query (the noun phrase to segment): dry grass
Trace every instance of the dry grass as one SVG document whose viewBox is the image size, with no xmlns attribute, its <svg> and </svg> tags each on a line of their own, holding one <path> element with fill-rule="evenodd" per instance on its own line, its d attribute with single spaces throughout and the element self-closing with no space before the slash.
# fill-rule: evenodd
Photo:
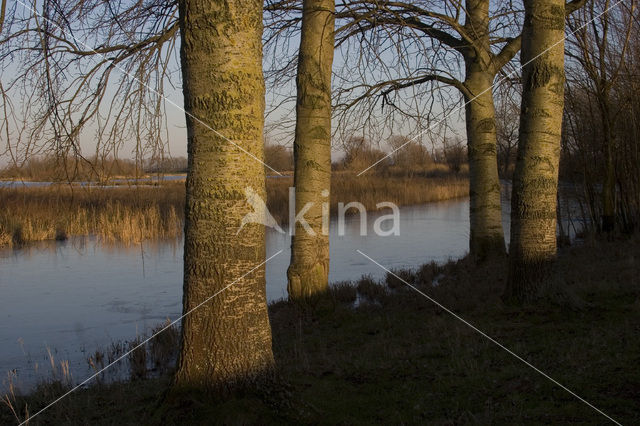
<svg viewBox="0 0 640 426">
<path fill-rule="evenodd" d="M 72 188 L 68 186 L 53 186 L 45 188 L 0 189 L 0 245 L 11 245 L 18 246 L 26 242 L 57 239 L 62 240 L 72 236 L 85 235 L 95 235 L 104 242 L 138 243 L 144 240 L 180 237 L 182 230 L 182 209 L 184 193 L 183 185 L 173 184 L 160 187 L 136 188 Z"/>
<path fill-rule="evenodd" d="M 459 198 L 468 196 L 468 179 L 463 175 L 454 175 L 450 173 L 435 177 L 370 174 L 366 174 L 359 177 L 350 172 L 335 172 L 332 179 L 331 190 L 331 213 L 336 214 L 338 202 L 348 203 L 354 201 L 362 203 L 367 210 L 373 211 L 377 209 L 376 204 L 383 202 L 392 202 L 399 206 L 414 205 Z M 288 188 L 293 185 L 293 178 L 280 178 L 269 181 L 267 187 L 268 208 L 276 220 L 281 223 L 288 223 Z"/>
<path fill-rule="evenodd" d="M 177 238 L 182 234 L 185 191 L 183 182 L 166 182 L 156 186 L 148 186 L 108 188 L 82 188 L 77 186 L 59 185 L 49 187 L 0 189 L 0 246 L 18 246 L 26 242 L 57 239 L 62 240 L 73 236 L 94 235 L 107 243 L 120 242 L 131 244 L 147 240 Z M 468 196 L 468 180 L 461 175 L 444 174 L 436 177 L 388 175 L 373 174 L 359 177 L 349 172 L 336 172 L 332 181 L 331 212 L 335 214 L 338 202 L 359 201 L 369 210 L 376 210 L 376 204 L 385 201 L 392 202 L 400 206 L 426 203 Z M 267 179 L 267 205 L 274 217 L 282 224 L 288 223 L 288 207 L 289 187 L 293 185 L 293 177 Z"/>
</svg>

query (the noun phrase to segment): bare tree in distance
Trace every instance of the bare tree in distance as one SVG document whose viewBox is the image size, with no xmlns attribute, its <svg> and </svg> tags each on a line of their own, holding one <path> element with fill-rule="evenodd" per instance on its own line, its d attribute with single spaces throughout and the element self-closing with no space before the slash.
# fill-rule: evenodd
<svg viewBox="0 0 640 426">
<path fill-rule="evenodd" d="M 344 149 L 344 156 L 341 162 L 343 167 L 353 172 L 357 172 L 368 165 L 385 158 L 386 153 L 377 148 L 377 144 L 373 144 L 370 140 L 362 136 L 351 136 L 342 142 Z M 384 162 L 388 165 L 388 160 Z"/>
<path fill-rule="evenodd" d="M 608 10 L 603 8 L 607 2 L 589 3 L 581 13 L 570 20 L 569 25 L 574 28 L 593 14 L 603 14 L 592 23 L 569 37 L 566 45 L 567 63 L 567 88 L 563 145 L 563 178 L 579 187 L 578 199 L 584 220 L 581 225 L 588 232 L 600 232 L 615 227 L 616 231 L 630 232 L 640 224 L 640 178 L 638 133 L 640 128 L 638 93 L 639 71 L 638 46 L 640 46 L 640 28 L 639 11 L 636 2 L 611 3 Z M 608 223 L 603 223 L 605 204 L 610 209 L 613 202 L 615 217 L 607 219 Z M 606 189 L 606 181 L 610 187 L 612 170 L 614 177 L 613 187 Z M 612 150 L 607 149 L 607 144 L 612 144 Z"/>
<path fill-rule="evenodd" d="M 600 222 L 601 230 L 608 233 L 613 231 L 616 223 L 615 213 L 616 209 L 616 177 L 615 154 L 618 135 L 614 134 L 622 110 L 627 107 L 625 103 L 616 101 L 614 91 L 625 65 L 626 53 L 629 48 L 633 26 L 633 15 L 636 5 L 635 0 L 630 0 L 614 7 L 611 0 L 593 0 L 581 11 L 575 14 L 568 20 L 572 35 L 568 41 L 567 56 L 578 64 L 581 70 L 579 77 L 574 80 L 574 84 L 581 82 L 596 98 L 603 134 L 602 149 L 605 161 L 605 170 L 602 185 L 602 211 Z"/>
<path fill-rule="evenodd" d="M 282 172 L 292 171 L 294 167 L 293 154 L 290 148 L 283 145 L 267 142 L 265 144 L 265 163 Z"/>
<path fill-rule="evenodd" d="M 391 159 L 392 164 L 397 173 L 403 173 L 410 177 L 421 173 L 423 174 L 433 162 L 433 159 L 427 148 L 421 143 L 413 140 L 406 136 L 395 135 L 390 138 L 387 143 L 392 154 Z"/>
<path fill-rule="evenodd" d="M 510 179 L 512 174 L 517 149 L 520 114 L 520 87 L 512 84 L 502 85 L 495 91 L 496 101 L 496 131 L 499 171 L 503 179 Z"/>
<path fill-rule="evenodd" d="M 0 59 L 4 120 L 1 125 L 4 138 L 4 154 L 17 166 L 34 155 L 45 154 L 59 158 L 70 179 L 74 178 L 74 162 L 67 163 L 70 158 L 86 159 L 89 155 L 81 150 L 82 139 L 89 140 L 95 158 L 118 157 L 126 141 L 132 141 L 137 164 L 142 164 L 143 157 L 152 157 L 161 160 L 167 156 L 167 128 L 163 95 L 168 84 L 176 84 L 180 80 L 174 76 L 179 69 L 176 57 L 178 26 L 177 1 L 146 0 L 143 7 L 133 2 L 107 2 L 97 1 L 46 0 L 36 3 L 18 2 L 8 5 L 0 40 Z"/>
<path fill-rule="evenodd" d="M 444 162 L 445 162 L 451 171 L 457 174 L 461 172 L 462 166 L 466 161 L 468 155 L 464 141 L 459 137 L 454 137 L 452 138 L 445 138 L 442 150 Z"/>
</svg>

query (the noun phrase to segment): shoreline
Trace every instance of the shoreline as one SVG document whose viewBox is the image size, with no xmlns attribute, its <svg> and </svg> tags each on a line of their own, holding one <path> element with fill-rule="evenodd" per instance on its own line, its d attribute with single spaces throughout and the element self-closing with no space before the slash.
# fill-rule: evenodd
<svg viewBox="0 0 640 426">
<path fill-rule="evenodd" d="M 136 376 L 136 357 L 129 357 L 131 380 L 90 384 L 48 410 L 45 420 L 54 423 L 71 417 L 95 424 L 129 423 L 168 424 L 205 419 L 220 423 L 266 424 L 287 423 L 348 423 L 355 422 L 450 423 L 470 415 L 479 423 L 553 422 L 599 422 L 597 413 L 418 294 L 391 275 L 381 281 L 363 277 L 348 283 L 334 283 L 329 295 L 306 309 L 283 300 L 269 304 L 278 373 L 258 393 L 239 393 L 226 400 L 210 399 L 203 393 L 190 396 L 188 407 L 171 407 L 170 418 L 157 419 L 158 403 L 169 383 L 170 367 L 157 377 Z M 441 265 L 431 263 L 395 273 L 488 334 L 622 423 L 632 424 L 640 420 L 640 413 L 635 409 L 634 384 L 640 380 L 633 362 L 640 354 L 634 320 L 640 307 L 639 264 L 632 261 L 640 255 L 640 241 L 637 236 L 613 241 L 595 241 L 561 252 L 556 268 L 573 298 L 541 302 L 522 312 L 520 308 L 502 304 L 500 297 L 507 263 L 498 260 L 476 267 L 467 257 Z M 7 395 L 21 419 L 27 406 L 30 413 L 64 393 L 69 386 L 60 378 L 44 382 L 26 395 Z M 150 349 L 148 363 L 160 356 L 170 365 L 171 338 L 165 346 Z M 2 421 L 16 420 L 6 405 L 0 414 Z M 355 309 L 352 304 L 357 296 L 362 301 Z M 464 403 L 458 397 L 462 389 L 465 395 Z M 311 405 L 315 410 L 300 409 Z"/>
<path fill-rule="evenodd" d="M 116 186 L 107 188 L 74 186 L 0 188 L 0 203 L 4 208 L 0 213 L 0 247 L 18 246 L 32 241 L 63 240 L 72 236 L 95 235 L 109 241 L 132 243 L 142 240 L 153 240 L 176 237 L 183 229 L 184 185 L 183 181 L 167 181 L 157 186 Z M 376 203 L 383 201 L 390 201 L 401 207 L 463 198 L 468 195 L 468 182 L 465 176 L 453 176 L 418 179 L 414 178 L 377 176 L 358 178 L 348 175 L 338 174 L 332 185 L 331 214 L 335 214 L 338 201 L 360 201 L 368 212 L 377 210 Z M 287 225 L 289 217 L 289 188 L 293 178 L 267 179 L 267 207 L 279 225 Z"/>
</svg>

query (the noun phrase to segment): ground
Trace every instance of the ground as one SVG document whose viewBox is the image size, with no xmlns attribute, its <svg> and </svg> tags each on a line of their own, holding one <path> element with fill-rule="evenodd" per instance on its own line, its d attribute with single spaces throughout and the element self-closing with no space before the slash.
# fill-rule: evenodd
<svg viewBox="0 0 640 426">
<path fill-rule="evenodd" d="M 530 424 L 561 423 L 604 424 L 612 421 L 396 279 L 390 277 L 381 285 L 365 278 L 352 285 L 343 284 L 334 288 L 330 297 L 304 309 L 282 301 L 269 306 L 278 368 L 274 378 L 257 386 L 258 390 L 238 392 L 225 399 L 198 393 L 178 402 L 160 405 L 169 381 L 167 377 L 96 386 L 76 392 L 36 417 L 31 424 L 439 424 Z M 557 285 L 564 288 L 559 298 L 527 307 L 505 306 L 500 299 L 506 273 L 505 261 L 499 259 L 475 267 L 466 259 L 440 266 L 429 264 L 413 272 L 403 271 L 398 274 L 567 388 L 621 424 L 640 424 L 640 261 L 640 238 L 622 238 L 612 241 L 588 240 L 583 245 L 562 250 L 555 272 Z M 24 418 L 25 408 L 31 414 L 63 393 L 64 389 L 49 382 L 30 395 L 10 399 L 20 418 Z M 14 414 L 4 405 L 0 424 L 17 423 Z M 355 309 L 351 304 L 357 292 L 362 303 Z M 440 284 L 434 288 L 430 284 L 436 275 Z"/>
</svg>

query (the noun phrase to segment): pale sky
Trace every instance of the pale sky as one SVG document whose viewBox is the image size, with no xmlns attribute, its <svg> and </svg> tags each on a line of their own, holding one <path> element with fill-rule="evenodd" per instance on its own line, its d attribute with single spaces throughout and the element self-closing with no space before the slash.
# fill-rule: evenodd
<svg viewBox="0 0 640 426">
<path fill-rule="evenodd" d="M 166 135 L 168 150 L 172 157 L 186 156 L 186 135 L 184 110 L 182 110 L 183 98 L 177 71 L 174 77 L 173 86 L 165 83 L 166 109 Z M 270 114 L 266 120 L 266 128 L 270 129 L 272 125 L 286 123 L 286 129 L 271 130 L 266 136 L 271 143 L 280 143 L 291 147 L 294 120 L 293 103 L 289 102 Z M 83 155 L 92 155 L 95 149 L 97 127 L 94 123 L 86 127 L 80 136 L 80 143 Z M 284 97 L 295 95 L 295 85 L 293 81 L 288 85 L 272 92 L 267 87 L 266 100 L 268 110 L 270 105 L 278 105 Z M 458 135 L 464 137 L 464 122 L 462 109 L 453 112 L 449 118 L 450 125 Z M 119 158 L 131 158 L 135 156 L 136 148 L 135 138 L 123 141 L 118 153 Z M 390 136 L 389 132 L 405 135 L 415 135 L 419 129 L 418 123 L 402 123 L 400 127 L 387 131 L 386 137 Z M 338 50 L 335 55 L 334 70 L 342 68 L 348 60 L 349 52 L 345 53 Z M 434 109 L 436 122 L 443 118 L 442 106 L 436 103 Z M 115 96 L 115 89 L 111 88 L 106 93 L 103 103 L 108 106 L 111 97 Z M 0 155 L 0 166 L 6 165 L 10 160 L 11 156 L 6 153 Z M 334 142 L 334 158 L 341 156 L 339 144 Z M 6 147 L 6 137 L 4 133 L 0 133 L 0 146 Z M 114 69 L 112 79 L 116 82 L 122 72 Z M 290 41 L 290 49 L 296 49 L 298 43 L 295 38 Z M 11 76 L 11 65 L 4 69 L 4 76 Z M 385 111 L 377 111 L 373 115 L 378 114 L 381 122 L 384 118 Z M 177 70 L 176 54 L 173 54 L 172 66 Z M 420 139 L 428 148 L 432 147 L 425 141 L 430 137 Z M 424 60 L 417 55 L 413 55 L 417 63 Z M 420 123 L 423 129 L 432 123 Z M 437 133 L 431 137 L 437 139 L 442 136 Z M 373 142 L 383 143 L 385 136 L 381 136 L 382 140 Z M 22 100 L 18 99 L 13 101 L 18 105 Z M 265 67 L 269 61 L 265 57 Z M 334 87 L 338 84 L 334 78 Z"/>
</svg>

